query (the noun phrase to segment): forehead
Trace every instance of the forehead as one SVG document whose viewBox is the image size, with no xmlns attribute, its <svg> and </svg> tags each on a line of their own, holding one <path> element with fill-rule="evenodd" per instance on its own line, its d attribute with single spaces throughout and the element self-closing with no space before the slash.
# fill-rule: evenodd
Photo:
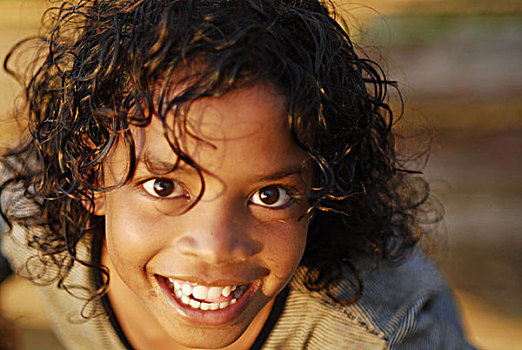
<svg viewBox="0 0 522 350">
<path fill-rule="evenodd" d="M 213 171 L 225 166 L 232 167 L 261 167 L 271 169 L 282 163 L 293 163 L 302 161 L 305 155 L 292 139 L 288 122 L 286 97 L 268 85 L 259 84 L 254 86 L 234 90 L 220 97 L 201 98 L 192 103 L 188 109 L 181 109 L 181 114 L 167 116 L 164 124 L 157 116 L 153 117 L 150 125 L 144 128 L 134 128 L 133 133 L 137 147 L 138 162 L 146 161 L 153 164 L 174 164 L 177 158 L 171 147 L 172 143 L 206 170 Z"/>
</svg>

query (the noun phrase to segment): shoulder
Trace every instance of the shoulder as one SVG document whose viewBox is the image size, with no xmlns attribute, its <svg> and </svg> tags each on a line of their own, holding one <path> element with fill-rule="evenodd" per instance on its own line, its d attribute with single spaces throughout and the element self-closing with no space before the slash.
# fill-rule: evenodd
<svg viewBox="0 0 522 350">
<path fill-rule="evenodd" d="M 374 271 L 362 275 L 363 287 L 363 293 L 361 298 L 354 306 L 360 310 L 360 314 L 385 335 L 389 347 L 395 349 L 465 349 L 472 348 L 465 339 L 458 309 L 451 290 L 448 284 L 432 260 L 426 257 L 424 253 L 416 251 L 402 265 L 384 264 Z"/>
<path fill-rule="evenodd" d="M 18 274 L 29 279 L 29 271 L 38 256 L 38 250 L 31 247 L 30 238 L 27 229 L 17 225 L 14 225 L 10 231 L 2 235 L 0 243 L 1 243 L 1 254 L 7 258 L 13 270 Z M 36 268 L 43 264 L 37 263 L 35 267 Z"/>
<path fill-rule="evenodd" d="M 54 262 L 57 261 L 65 262 L 68 257 L 66 252 L 52 257 L 46 256 L 39 250 L 31 247 L 30 238 L 40 233 L 46 234 L 35 229 L 30 234 L 27 228 L 19 226 L 14 226 L 10 233 L 3 237 L 1 243 L 2 253 L 7 257 L 16 273 L 21 276 L 29 279 L 38 285 L 37 289 L 48 318 L 55 333 L 67 349 L 77 349 L 80 343 L 82 349 L 125 349 L 104 311 L 104 307 L 100 299 L 89 302 L 91 294 L 98 288 L 93 279 L 92 268 L 75 263 L 65 275 L 63 269 Z M 90 245 L 91 237 L 87 234 L 77 246 L 77 255 L 84 260 L 90 260 Z M 58 284 L 59 276 L 64 276 L 63 284 Z"/>
<path fill-rule="evenodd" d="M 457 310 L 450 288 L 433 262 L 420 252 L 416 252 L 401 264 L 383 264 L 374 269 L 361 270 L 361 278 L 363 289 L 361 297 L 356 303 L 344 306 L 334 302 L 323 293 L 309 292 L 302 283 L 306 271 L 300 268 L 291 284 L 289 296 L 284 311 L 274 330 L 277 334 L 269 340 L 279 339 L 280 345 L 307 349 L 332 348 L 355 349 L 472 349 L 465 339 Z M 337 299 L 346 300 L 351 296 L 350 280 L 348 276 L 330 291 Z M 283 341 L 285 330 L 287 338 Z"/>
</svg>

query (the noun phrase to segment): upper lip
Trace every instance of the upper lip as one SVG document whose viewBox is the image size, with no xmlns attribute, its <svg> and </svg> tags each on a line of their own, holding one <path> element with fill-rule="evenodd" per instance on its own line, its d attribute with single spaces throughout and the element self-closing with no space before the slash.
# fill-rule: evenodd
<svg viewBox="0 0 522 350">
<path fill-rule="evenodd" d="M 249 284 L 261 280 L 269 274 L 269 270 L 260 266 L 252 266 L 248 269 L 236 267 L 238 268 L 229 268 L 221 271 L 216 269 L 212 270 L 202 269 L 192 270 L 191 273 L 167 273 L 169 272 L 162 273 L 158 271 L 155 274 L 162 277 L 185 282 L 208 286 L 237 286 Z"/>
<path fill-rule="evenodd" d="M 241 279 L 218 278 L 214 279 L 203 279 L 198 276 L 177 276 L 159 275 L 159 276 L 179 281 L 192 283 L 200 285 L 209 286 L 217 286 L 221 287 L 228 286 L 232 286 L 237 285 L 235 286 L 246 285 L 252 283 L 252 281 Z"/>
</svg>

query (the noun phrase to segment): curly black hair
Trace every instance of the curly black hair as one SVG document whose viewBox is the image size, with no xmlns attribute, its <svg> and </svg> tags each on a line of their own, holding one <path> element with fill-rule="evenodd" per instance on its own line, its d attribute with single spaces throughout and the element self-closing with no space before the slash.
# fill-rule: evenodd
<svg viewBox="0 0 522 350">
<path fill-rule="evenodd" d="M 388 101 L 390 88 L 397 89 L 395 82 L 388 80 L 379 65 L 357 50 L 330 2 L 314 0 L 81 0 L 77 2 L 66 2 L 49 10 L 46 34 L 35 39 L 40 49 L 33 66 L 20 74 L 10 69 L 11 56 L 21 47 L 15 47 L 5 61 L 4 68 L 20 80 L 24 87 L 28 110 L 23 116 L 28 122 L 29 137 L 1 157 L 6 174 L 0 185 L 0 194 L 19 192 L 32 209 L 21 214 L 15 204 L 1 209 L 1 214 L 9 223 L 42 230 L 28 230 L 29 244 L 38 250 L 40 258 L 57 265 L 59 271 L 53 282 L 67 289 L 66 276 L 74 264 L 82 264 L 108 272 L 94 262 L 81 260 L 76 253 L 76 246 L 89 233 L 103 236 L 103 218 L 93 215 L 95 192 L 112 190 L 99 185 L 104 161 L 116 142 L 125 142 L 129 153 L 129 170 L 119 186 L 132 178 L 137 164 L 130 126 L 147 127 L 153 114 L 165 121 L 167 114 L 177 115 L 180 109 L 202 97 L 221 96 L 232 90 L 260 83 L 272 85 L 287 97 L 289 123 L 294 141 L 309 155 L 317 170 L 309 202 L 312 219 L 302 265 L 309 267 L 306 285 L 311 290 L 328 290 L 348 268 L 354 279 L 354 298 L 338 302 L 354 302 L 362 291 L 357 264 L 358 259 L 402 261 L 421 238 L 416 212 L 428 197 L 428 185 L 413 171 L 406 170 L 396 154 L 392 125 L 394 116 Z M 169 141 L 178 158 L 201 173 L 201 169 L 178 145 L 172 134 Z M 184 88 L 174 96 L 168 92 L 176 84 Z M 96 296 L 104 295 L 106 288 L 92 292 Z M 88 198 L 91 206 L 81 202 Z"/>
</svg>

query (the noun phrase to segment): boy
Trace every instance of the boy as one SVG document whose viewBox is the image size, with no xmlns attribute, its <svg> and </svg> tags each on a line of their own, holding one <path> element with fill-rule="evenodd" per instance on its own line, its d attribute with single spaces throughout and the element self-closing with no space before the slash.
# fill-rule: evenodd
<svg viewBox="0 0 522 350">
<path fill-rule="evenodd" d="M 40 283 L 49 314 L 62 341 L 70 348 L 102 349 L 121 348 L 150 349 L 217 348 L 237 349 L 414 348 L 467 348 L 449 289 L 434 267 L 414 248 L 419 238 L 416 209 L 425 201 L 428 191 L 413 186 L 413 175 L 402 169 L 394 153 L 391 110 L 385 101 L 387 88 L 392 86 L 375 63 L 357 55 L 346 32 L 338 25 L 327 5 L 313 0 L 294 1 L 258 0 L 201 1 L 141 0 L 135 1 L 82 1 L 57 8 L 48 35 L 41 39 L 45 60 L 38 62 L 26 85 L 31 134 L 21 146 L 2 158 L 8 175 L 2 186 L 5 205 L 2 211 L 14 227 L 3 247 L 17 271 Z M 80 312 L 85 322 L 69 320 Z"/>
</svg>

